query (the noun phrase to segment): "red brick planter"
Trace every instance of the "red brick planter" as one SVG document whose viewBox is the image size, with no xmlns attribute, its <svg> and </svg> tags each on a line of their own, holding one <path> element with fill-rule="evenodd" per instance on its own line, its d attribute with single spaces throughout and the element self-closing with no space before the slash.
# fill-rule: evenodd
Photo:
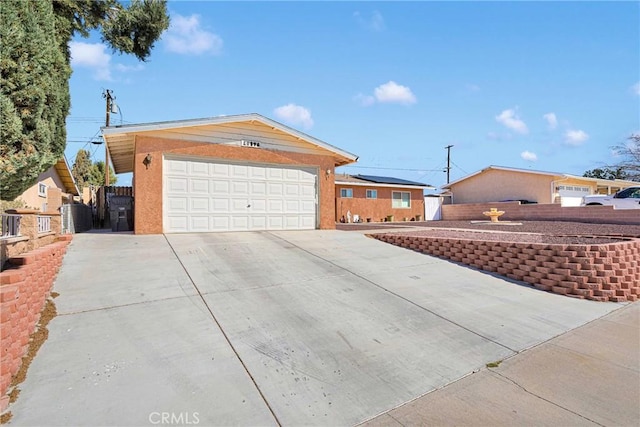
<svg viewBox="0 0 640 427">
<path fill-rule="evenodd" d="M 14 267 L 0 272 L 0 411 L 4 410 L 8 402 L 6 394 L 14 375 L 18 372 L 29 345 L 30 336 L 34 332 L 57 273 L 61 265 L 64 254 L 71 239 L 71 235 L 64 235 L 59 237 L 57 242 L 42 247 L 33 251 L 8 259 Z"/>
<path fill-rule="evenodd" d="M 372 234 L 371 237 L 392 244 L 461 263 L 530 284 L 538 289 L 577 298 L 584 298 L 592 300 L 621 302 L 628 301 L 636 301 L 640 295 L 640 240 L 632 239 L 606 244 L 585 244 L 569 245 L 484 241 L 454 238 L 445 238 L 391 234 Z"/>
</svg>

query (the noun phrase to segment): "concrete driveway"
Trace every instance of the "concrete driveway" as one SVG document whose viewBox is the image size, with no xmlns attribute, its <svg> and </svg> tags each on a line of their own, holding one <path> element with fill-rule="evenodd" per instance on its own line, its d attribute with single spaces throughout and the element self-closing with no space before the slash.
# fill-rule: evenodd
<svg viewBox="0 0 640 427">
<path fill-rule="evenodd" d="M 142 236 L 103 233 L 75 235 L 55 285 L 58 315 L 49 325 L 49 338 L 32 363 L 18 401 L 11 406 L 13 425 L 148 425 L 175 424 L 226 425 L 353 425 L 367 420 L 479 370 L 487 363 L 504 359 L 622 307 L 618 304 L 583 301 L 541 292 L 498 277 L 370 239 L 361 234 L 336 231 L 309 231 Z"/>
</svg>

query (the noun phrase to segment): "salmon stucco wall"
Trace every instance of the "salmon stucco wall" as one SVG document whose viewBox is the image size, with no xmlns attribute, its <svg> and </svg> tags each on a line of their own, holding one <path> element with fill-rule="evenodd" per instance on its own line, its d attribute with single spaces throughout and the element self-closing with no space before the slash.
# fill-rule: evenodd
<svg viewBox="0 0 640 427">
<path fill-rule="evenodd" d="M 394 215 L 394 221 L 402 221 L 406 218 L 415 220 L 417 215 L 424 216 L 424 193 L 423 189 L 401 188 L 377 187 L 374 185 L 370 186 L 352 186 L 348 184 L 336 184 L 336 221 L 340 221 L 342 217 L 347 218 L 347 212 L 350 212 L 353 219 L 353 215 L 358 215 L 363 222 L 370 218 L 374 222 L 378 222 L 383 221 L 389 215 Z M 392 208 L 392 191 L 411 192 L 411 197 L 410 208 Z M 351 188 L 353 191 L 353 198 L 344 198 L 340 197 L 340 190 L 344 188 Z M 377 190 L 377 199 L 366 199 L 366 190 Z"/>
<path fill-rule="evenodd" d="M 554 177 L 549 175 L 489 169 L 465 180 L 451 185 L 451 189 L 454 204 L 493 202 L 508 200 L 528 200 L 543 204 L 553 203 L 552 196 L 552 184 Z"/>
<path fill-rule="evenodd" d="M 38 176 L 37 182 L 26 190 L 22 195 L 17 198 L 24 202 L 26 208 L 37 209 L 41 211 L 50 211 L 58 209 L 62 203 L 63 192 L 64 186 L 54 167 L 50 167 L 49 169 Z M 40 196 L 38 191 L 39 183 L 45 184 L 48 190 L 44 196 Z M 56 189 L 59 191 L 51 191 Z"/>
<path fill-rule="evenodd" d="M 334 159 L 330 156 L 270 150 L 177 140 L 141 136 L 137 136 L 135 146 L 134 171 L 133 183 L 135 202 L 135 218 L 134 229 L 136 234 L 163 234 L 163 155 L 179 155 L 207 158 L 213 161 L 218 160 L 240 161 L 240 162 L 311 167 L 318 167 L 318 204 L 319 225 L 321 229 L 335 229 L 334 212 L 335 186 L 334 177 Z M 148 153 L 153 157 L 147 168 L 143 162 Z M 331 174 L 326 174 L 326 170 L 330 170 Z"/>
</svg>

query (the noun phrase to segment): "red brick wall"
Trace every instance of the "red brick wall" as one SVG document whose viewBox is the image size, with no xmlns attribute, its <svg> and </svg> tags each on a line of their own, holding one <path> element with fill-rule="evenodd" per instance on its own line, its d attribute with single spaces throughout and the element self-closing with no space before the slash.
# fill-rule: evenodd
<svg viewBox="0 0 640 427">
<path fill-rule="evenodd" d="M 13 377 L 18 371 L 22 363 L 22 359 L 27 351 L 31 334 L 33 333 L 60 266 L 67 247 L 71 239 L 71 235 L 60 236 L 59 241 L 21 255 L 12 258 L 8 261 L 16 267 L 0 272 L 0 411 L 4 410 L 8 402 L 7 391 Z"/>
<path fill-rule="evenodd" d="M 321 229 L 335 229 L 334 211 L 335 207 L 334 198 L 334 162 L 333 157 L 308 154 L 241 147 L 138 136 L 136 140 L 136 152 L 134 160 L 134 178 L 133 182 L 135 201 L 135 224 L 134 228 L 136 234 L 159 234 L 163 233 L 162 202 L 163 196 L 162 183 L 163 154 L 186 155 L 215 159 L 241 161 L 272 164 L 293 165 L 318 168 L 319 196 L 319 220 Z M 143 162 L 147 154 L 151 154 L 153 159 L 148 168 L 144 166 Z M 327 169 L 331 170 L 331 175 L 326 174 Z"/>
<path fill-rule="evenodd" d="M 552 220 L 586 222 L 601 223 L 640 224 L 640 209 L 615 210 L 610 206 L 565 207 L 555 204 L 533 204 L 521 205 L 517 202 L 498 202 L 494 203 L 462 204 L 442 205 L 442 220 L 488 220 L 481 212 L 488 211 L 492 206 L 506 212 L 499 220 L 507 221 L 528 220 Z"/>
<path fill-rule="evenodd" d="M 418 215 L 424 217 L 424 198 L 422 189 L 397 189 L 385 187 L 367 186 L 351 186 L 347 184 L 337 184 L 335 192 L 336 196 L 336 216 L 335 220 L 339 221 L 342 216 L 346 217 L 349 210 L 353 216 L 355 214 L 359 215 L 363 222 L 370 217 L 374 223 L 382 221 L 389 215 L 394 215 L 394 221 L 402 221 L 405 217 L 410 220 Z M 392 208 L 392 191 L 409 191 L 411 194 L 411 207 L 402 209 Z M 340 198 L 340 190 L 343 188 L 351 188 L 353 191 L 353 198 Z M 377 199 L 366 199 L 366 191 L 369 189 L 377 190 Z"/>
<path fill-rule="evenodd" d="M 465 239 L 426 237 L 389 233 L 370 235 L 376 239 L 431 255 L 455 261 L 517 280 L 526 282 L 539 289 L 576 298 L 604 301 L 636 301 L 640 293 L 640 240 L 636 239 L 616 243 L 593 245 L 565 245 L 483 241 Z"/>
</svg>

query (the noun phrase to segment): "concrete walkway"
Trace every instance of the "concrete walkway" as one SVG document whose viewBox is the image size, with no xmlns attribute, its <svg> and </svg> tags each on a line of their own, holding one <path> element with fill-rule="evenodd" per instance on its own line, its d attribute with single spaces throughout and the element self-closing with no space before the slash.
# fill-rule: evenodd
<svg viewBox="0 0 640 427">
<path fill-rule="evenodd" d="M 504 279 L 370 239 L 358 233 L 314 231 L 151 236 L 124 234 L 76 234 L 55 285 L 58 314 L 49 325 L 49 338 L 33 361 L 18 401 L 10 407 L 13 425 L 143 425 L 166 424 L 233 425 L 354 425 L 385 413 L 374 423 L 402 422 L 401 409 L 419 418 L 407 419 L 405 424 L 420 424 L 421 410 L 408 407 L 473 379 L 490 375 L 494 381 L 508 381 L 507 367 L 547 346 L 533 347 L 623 307 L 619 304 L 576 300 L 535 290 Z M 626 388 L 632 400 L 638 372 L 636 340 L 624 338 L 630 347 L 620 347 L 632 377 L 604 376 L 594 387 Z M 535 391 L 534 386 L 547 372 L 534 364 L 532 392 L 566 408 L 571 405 L 556 398 L 568 388 Z M 621 411 L 608 398 L 616 393 L 603 396 L 605 416 L 616 417 Z M 537 363 L 553 365 L 558 352 L 540 355 Z M 486 363 L 506 359 L 496 370 L 487 370 Z M 617 367 L 620 355 L 601 357 Z M 433 423 L 451 424 L 446 417 Z M 608 337 L 615 344 L 622 338 Z"/>
<path fill-rule="evenodd" d="M 640 303 L 635 303 L 502 362 L 497 367 L 485 368 L 452 384 L 366 422 L 362 426 L 477 425 L 506 426 L 521 425 L 552 426 L 637 426 L 640 421 Z"/>
</svg>

